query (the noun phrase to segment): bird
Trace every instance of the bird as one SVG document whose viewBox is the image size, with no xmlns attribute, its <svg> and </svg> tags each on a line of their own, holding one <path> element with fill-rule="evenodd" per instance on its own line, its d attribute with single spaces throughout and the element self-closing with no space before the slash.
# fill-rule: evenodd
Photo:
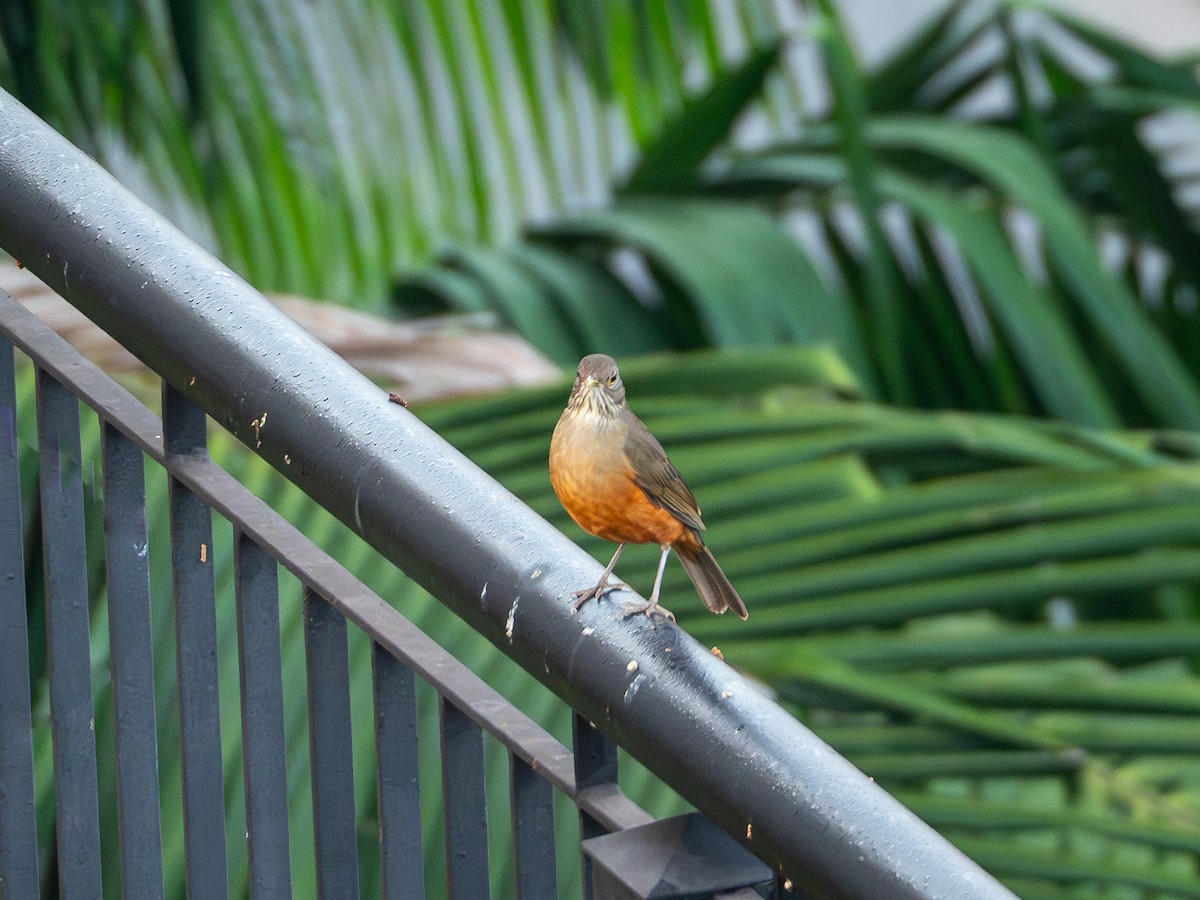
<svg viewBox="0 0 1200 900">
<path fill-rule="evenodd" d="M 574 386 L 550 441 L 549 477 L 560 503 L 581 529 L 618 545 L 597 585 L 574 592 L 573 609 L 626 585 L 608 582 L 626 543 L 659 544 L 661 553 L 652 592 L 646 603 L 629 605 L 622 618 L 641 613 L 674 619 L 674 615 L 659 605 L 661 584 L 669 552 L 674 549 L 706 607 L 716 614 L 730 609 L 743 620 L 748 617 L 746 606 L 700 537 L 705 528 L 697 502 L 661 445 L 626 403 L 626 390 L 613 357 L 594 353 L 580 360 Z"/>
</svg>

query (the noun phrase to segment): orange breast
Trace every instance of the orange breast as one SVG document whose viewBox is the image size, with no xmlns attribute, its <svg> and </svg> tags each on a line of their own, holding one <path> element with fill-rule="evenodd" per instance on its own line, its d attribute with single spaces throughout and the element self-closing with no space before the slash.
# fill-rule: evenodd
<svg viewBox="0 0 1200 900">
<path fill-rule="evenodd" d="M 556 494 L 569 515 L 587 532 L 616 543 L 644 543 L 671 544 L 680 538 L 686 528 L 673 515 L 653 504 L 635 482 L 633 470 L 624 452 L 624 430 L 620 423 L 600 423 L 568 410 L 560 420 L 551 442 L 550 463 L 550 479 Z"/>
</svg>

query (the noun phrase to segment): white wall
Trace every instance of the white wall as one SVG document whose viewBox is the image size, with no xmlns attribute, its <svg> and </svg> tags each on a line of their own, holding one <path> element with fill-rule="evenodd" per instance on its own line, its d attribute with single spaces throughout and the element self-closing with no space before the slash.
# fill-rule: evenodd
<svg viewBox="0 0 1200 900">
<path fill-rule="evenodd" d="M 1079 16 L 1089 18 L 1098 24 L 1148 49 L 1170 54 L 1200 50 L 1200 0 L 1049 0 L 1052 4 L 1066 9 Z M 944 0 L 840 0 L 841 10 L 856 34 L 857 45 L 869 60 L 875 60 L 908 31 L 945 5 Z"/>
</svg>

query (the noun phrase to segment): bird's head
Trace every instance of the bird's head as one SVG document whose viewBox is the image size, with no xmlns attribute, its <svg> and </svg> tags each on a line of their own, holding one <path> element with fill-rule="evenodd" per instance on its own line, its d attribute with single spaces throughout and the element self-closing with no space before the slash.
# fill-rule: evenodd
<svg viewBox="0 0 1200 900">
<path fill-rule="evenodd" d="M 608 417 L 616 416 L 625 406 L 625 388 L 618 368 L 613 358 L 602 354 L 591 354 L 581 360 L 568 405 L 572 409 Z"/>
</svg>

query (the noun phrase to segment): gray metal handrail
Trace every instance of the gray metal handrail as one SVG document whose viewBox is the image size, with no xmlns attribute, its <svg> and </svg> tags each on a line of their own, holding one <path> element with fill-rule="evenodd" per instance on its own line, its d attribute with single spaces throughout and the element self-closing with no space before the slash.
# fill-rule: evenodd
<svg viewBox="0 0 1200 900">
<path fill-rule="evenodd" d="M 569 591 L 596 580 L 598 564 L 405 410 L 390 404 L 379 389 L 304 333 L 249 286 L 153 212 L 10 96 L 0 90 L 0 245 L 142 359 L 174 388 L 222 424 L 581 713 L 615 738 L 635 757 L 746 846 L 815 893 L 858 898 L 1007 898 L 1013 895 L 736 672 L 671 623 L 617 619 L 604 603 L 570 614 Z"/>
</svg>

